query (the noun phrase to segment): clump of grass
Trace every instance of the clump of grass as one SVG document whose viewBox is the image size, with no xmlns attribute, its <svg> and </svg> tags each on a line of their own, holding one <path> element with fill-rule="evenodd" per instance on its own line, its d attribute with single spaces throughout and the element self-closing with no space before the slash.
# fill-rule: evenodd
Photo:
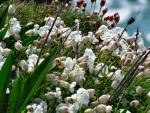
<svg viewBox="0 0 150 113">
<path fill-rule="evenodd" d="M 16 12 L 14 16 L 19 20 L 20 20 L 21 24 L 24 25 L 28 23 L 29 22 L 31 22 L 31 20 L 36 23 L 37 22 L 42 22 L 45 16 L 55 15 L 55 14 L 57 10 L 57 6 L 55 5 L 43 3 L 44 4 L 29 3 L 22 2 L 21 4 L 20 2 L 18 3 L 17 4 Z"/>
</svg>

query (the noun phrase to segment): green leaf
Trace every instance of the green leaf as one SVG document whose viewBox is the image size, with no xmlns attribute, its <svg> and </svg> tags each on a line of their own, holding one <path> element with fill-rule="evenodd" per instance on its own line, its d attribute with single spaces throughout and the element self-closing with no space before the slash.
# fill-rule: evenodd
<svg viewBox="0 0 150 113">
<path fill-rule="evenodd" d="M 35 35 L 33 36 L 29 36 L 27 37 L 23 40 L 22 41 L 23 46 L 27 46 L 32 43 L 32 42 L 40 37 L 39 35 Z"/>
<path fill-rule="evenodd" d="M 15 113 L 17 104 L 18 100 L 19 102 L 18 98 L 20 94 L 23 82 L 23 79 L 20 77 L 18 77 L 15 82 L 13 88 L 11 92 L 11 94 L 9 98 L 8 106 L 7 113 Z"/>
<path fill-rule="evenodd" d="M 5 8 L 2 12 L 3 13 L 0 13 L 1 14 L 0 17 L 0 28 L 4 28 L 3 27 L 5 24 L 5 22 L 7 18 L 8 10 L 8 6 L 6 7 Z"/>
<path fill-rule="evenodd" d="M 7 89 L 10 77 L 10 75 L 12 67 L 14 60 L 14 56 L 12 51 L 8 56 L 4 64 L 3 64 L 2 68 L 0 72 L 0 113 L 2 113 L 2 107 L 3 109 L 2 105 L 3 107 L 4 97 L 6 92 L 6 88 Z"/>
<path fill-rule="evenodd" d="M 2 40 L 6 33 L 8 29 L 8 25 L 1 31 L 0 32 L 0 42 Z"/>
<path fill-rule="evenodd" d="M 4 3 L 5 2 L 10 1 L 8 0 L 0 0 L 0 4 Z"/>
<path fill-rule="evenodd" d="M 52 65 L 53 67 L 53 63 L 56 56 L 56 49 L 54 49 L 51 54 L 51 55 L 46 58 L 35 70 L 27 80 L 24 85 L 23 92 L 20 94 L 24 94 L 21 96 L 23 96 L 21 102 L 22 105 L 19 108 L 18 113 L 20 113 L 25 107 L 35 94 L 38 88 L 44 79 L 45 79 L 46 75 L 48 72 L 49 71 L 53 68 Z"/>
</svg>

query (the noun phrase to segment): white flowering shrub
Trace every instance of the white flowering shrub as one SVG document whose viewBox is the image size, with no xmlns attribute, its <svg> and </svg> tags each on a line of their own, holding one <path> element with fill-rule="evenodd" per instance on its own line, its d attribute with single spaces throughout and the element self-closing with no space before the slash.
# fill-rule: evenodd
<svg viewBox="0 0 150 113">
<path fill-rule="evenodd" d="M 112 28 L 109 26 L 101 24 L 96 31 L 90 31 L 86 34 L 81 31 L 80 26 L 80 19 L 74 19 L 74 25 L 70 27 L 66 26 L 63 20 L 59 17 L 58 17 L 65 4 L 63 4 L 56 17 L 46 17 L 42 23 L 29 23 L 25 26 L 21 26 L 19 21 L 15 18 L 10 16 L 15 12 L 15 6 L 6 4 L 9 14 L 4 18 L 0 18 L 3 22 L 0 26 L 0 113 L 112 113 L 146 113 L 150 111 L 150 54 L 150 49 L 145 47 L 141 33 L 137 30 L 133 35 L 129 36 L 126 30 L 128 26 L 134 23 L 135 17 L 129 19 L 125 28 L 116 27 Z M 106 1 L 105 0 L 101 0 L 101 4 L 102 9 L 100 9 L 99 17 L 102 17 L 101 12 Z M 84 1 L 79 0 L 77 5 L 85 7 Z M 111 21 L 111 18 L 100 18 L 104 21 Z M 11 17 L 6 21 L 6 17 Z M 118 16 L 115 22 L 118 22 Z"/>
</svg>

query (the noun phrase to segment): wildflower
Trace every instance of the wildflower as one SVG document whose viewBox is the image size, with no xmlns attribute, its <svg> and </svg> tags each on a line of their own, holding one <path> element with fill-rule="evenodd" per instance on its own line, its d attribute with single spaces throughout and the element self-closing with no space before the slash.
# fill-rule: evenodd
<svg viewBox="0 0 150 113">
<path fill-rule="evenodd" d="M 106 111 L 106 105 L 102 104 L 100 104 L 94 108 L 94 111 L 97 113 L 97 112 L 100 113 L 105 113 Z"/>
<path fill-rule="evenodd" d="M 87 89 L 88 93 L 89 93 L 89 97 L 92 98 L 93 97 L 95 93 L 95 89 Z"/>
<path fill-rule="evenodd" d="M 121 70 L 116 70 L 116 71 L 112 77 L 112 80 L 116 80 L 120 82 L 121 82 L 124 77 L 121 73 Z"/>
<path fill-rule="evenodd" d="M 105 5 L 106 1 L 107 0 L 101 0 L 100 5 L 102 7 Z"/>
<path fill-rule="evenodd" d="M 85 3 L 83 3 L 83 7 L 86 8 L 87 6 L 87 4 Z"/>
<path fill-rule="evenodd" d="M 119 81 L 115 80 L 114 80 L 111 85 L 112 88 L 115 89 L 118 87 L 119 83 Z"/>
<path fill-rule="evenodd" d="M 104 15 L 108 12 L 108 8 L 106 8 L 102 10 L 103 15 Z"/>
<path fill-rule="evenodd" d="M 130 17 L 127 23 L 127 25 L 129 25 L 135 22 L 135 17 L 131 17 L 131 19 Z"/>
<path fill-rule="evenodd" d="M 134 100 L 130 102 L 130 106 L 134 108 L 135 108 L 139 105 L 139 101 L 138 100 Z"/>
<path fill-rule="evenodd" d="M 65 68 L 70 69 L 68 70 L 72 70 L 74 66 L 74 62 L 71 57 L 67 57 L 65 62 L 64 63 Z"/>
<path fill-rule="evenodd" d="M 8 56 L 11 51 L 10 49 L 6 48 L 4 49 L 3 50 L 3 54 L 4 56 Z"/>
<path fill-rule="evenodd" d="M 82 85 L 84 80 L 85 80 L 84 73 L 85 75 L 85 71 L 82 69 L 84 68 L 82 68 L 77 65 L 76 64 L 73 70 L 72 70 L 69 77 L 71 78 L 69 79 L 73 79 L 71 80 L 75 81 L 80 85 Z"/>
<path fill-rule="evenodd" d="M 77 101 L 82 105 L 88 105 L 89 101 L 89 97 L 90 99 L 89 94 L 87 90 L 83 88 L 79 88 L 77 91 Z"/>
<path fill-rule="evenodd" d="M 16 8 L 15 4 L 11 4 L 8 9 L 8 13 L 12 15 L 13 14 L 15 13 L 16 9 Z"/>
<path fill-rule="evenodd" d="M 26 71 L 28 69 L 28 65 L 26 61 L 25 60 L 21 60 L 19 64 L 19 65 L 23 71 Z"/>
<path fill-rule="evenodd" d="M 23 48 L 21 40 L 18 40 L 15 44 L 15 49 L 19 51 L 20 50 Z"/>
<path fill-rule="evenodd" d="M 60 86 L 64 88 L 69 89 L 69 85 L 71 85 L 67 82 L 62 80 L 59 80 L 59 82 Z"/>
<path fill-rule="evenodd" d="M 108 74 L 108 66 L 106 64 L 105 69 L 103 67 L 104 66 L 104 63 L 100 63 L 96 65 L 95 69 L 94 69 L 94 74 L 99 76 L 98 77 L 104 77 L 102 75 L 105 72 L 105 74 Z M 103 68 L 103 69 L 102 68 Z"/>
<path fill-rule="evenodd" d="M 94 100 L 96 101 L 91 102 L 91 105 L 94 107 L 98 106 L 100 104 L 98 100 Z"/>
<path fill-rule="evenodd" d="M 72 82 L 69 87 L 69 91 L 72 93 L 74 93 L 75 89 L 75 86 L 78 84 L 76 82 Z"/>
<path fill-rule="evenodd" d="M 108 101 L 110 97 L 110 95 L 106 94 L 103 95 L 99 97 L 99 102 L 102 104 L 106 104 L 107 100 Z"/>
<path fill-rule="evenodd" d="M 21 26 L 19 20 L 18 22 L 16 18 L 11 18 L 9 21 L 10 28 L 9 29 L 8 34 L 11 35 L 15 36 L 15 39 L 18 40 L 20 39 L 19 35 L 20 29 L 21 31 Z M 9 37 L 9 36 L 8 35 L 8 37 Z"/>
<path fill-rule="evenodd" d="M 62 99 L 62 97 L 61 94 L 62 96 L 61 89 L 59 87 L 56 87 L 56 96 L 58 99 Z"/>
<path fill-rule="evenodd" d="M 110 41 L 109 46 L 108 44 L 108 49 L 111 50 L 113 50 L 117 48 L 117 44 L 116 41 L 112 41 L 114 40 Z"/>
<path fill-rule="evenodd" d="M 96 58 L 96 57 L 93 51 L 91 50 L 93 49 L 86 49 L 84 55 L 82 56 L 87 57 L 87 62 L 90 74 L 91 72 L 92 74 L 94 67 L 94 62 Z"/>
<path fill-rule="evenodd" d="M 112 111 L 112 106 L 108 105 L 107 107 L 106 105 L 106 113 L 111 113 Z"/>
<path fill-rule="evenodd" d="M 136 89 L 136 93 L 137 95 L 141 95 L 143 91 L 143 88 L 141 86 L 137 86 Z"/>
</svg>

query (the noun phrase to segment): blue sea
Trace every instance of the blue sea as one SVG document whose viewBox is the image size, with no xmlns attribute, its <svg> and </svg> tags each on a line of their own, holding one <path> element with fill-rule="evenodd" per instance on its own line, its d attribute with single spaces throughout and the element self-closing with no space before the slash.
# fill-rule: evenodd
<svg viewBox="0 0 150 113">
<path fill-rule="evenodd" d="M 150 0 L 105 0 L 107 1 L 106 6 L 107 7 L 109 8 L 107 15 L 112 15 L 114 13 L 118 12 L 120 15 L 121 19 L 118 25 L 118 26 L 123 27 L 124 27 L 129 17 L 137 15 L 136 18 L 136 22 L 127 28 L 129 34 L 131 34 L 136 31 L 136 29 L 138 26 L 140 31 L 143 35 L 143 37 L 145 41 L 145 44 L 148 48 L 150 45 Z M 88 6 L 87 7 L 88 12 L 91 12 L 91 0 L 85 0 Z M 101 0 L 97 0 L 96 5 L 96 9 L 99 9 L 99 4 Z M 76 1 L 76 0 L 74 0 L 73 2 L 75 5 Z M 137 12 L 139 12 L 138 16 L 137 13 Z"/>
</svg>

